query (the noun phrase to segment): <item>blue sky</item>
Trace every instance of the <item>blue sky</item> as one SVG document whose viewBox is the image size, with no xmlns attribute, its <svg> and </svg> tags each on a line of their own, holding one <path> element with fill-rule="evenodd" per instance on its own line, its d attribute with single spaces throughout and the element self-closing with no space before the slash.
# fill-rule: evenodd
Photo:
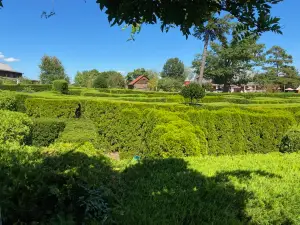
<svg viewBox="0 0 300 225">
<path fill-rule="evenodd" d="M 160 71 L 166 60 L 171 57 L 179 57 L 188 67 L 196 54 L 201 52 L 203 43 L 191 37 L 187 40 L 181 34 L 178 29 L 173 29 L 166 34 L 161 32 L 158 25 L 144 26 L 141 33 L 137 36 L 135 42 L 126 42 L 130 34 L 129 30 L 124 31 L 119 27 L 110 27 L 105 14 L 101 12 L 95 0 L 69 0 L 3 0 L 4 8 L 0 10 L 1 31 L 0 36 L 0 61 L 17 59 L 20 61 L 8 62 L 14 69 L 23 72 L 26 77 L 37 80 L 39 73 L 38 65 L 42 56 L 45 54 L 58 57 L 62 61 L 69 76 L 73 78 L 77 71 L 92 69 L 97 69 L 101 71 L 114 70 L 128 72 L 141 67 Z M 299 27 L 300 17 L 299 11 L 300 5 L 300 0 L 285 0 L 273 8 L 272 14 L 282 18 L 281 22 L 284 34 L 280 35 L 267 33 L 262 36 L 260 42 L 265 43 L 268 48 L 275 44 L 281 46 L 294 56 L 294 65 L 300 70 L 300 31 Z M 51 11 L 54 5 L 56 15 L 48 19 L 41 19 L 41 12 L 45 11 Z"/>
</svg>

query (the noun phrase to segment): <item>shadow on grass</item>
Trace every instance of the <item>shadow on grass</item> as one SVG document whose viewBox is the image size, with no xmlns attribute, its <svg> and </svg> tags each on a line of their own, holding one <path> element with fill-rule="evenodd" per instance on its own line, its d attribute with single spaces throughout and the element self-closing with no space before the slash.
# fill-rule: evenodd
<svg viewBox="0 0 300 225">
<path fill-rule="evenodd" d="M 152 159 L 144 160 L 140 163 L 129 167 L 123 171 L 119 172 L 114 171 L 112 165 L 108 159 L 102 156 L 89 156 L 85 153 L 73 151 L 58 154 L 46 153 L 8 152 L 0 151 L 0 202 L 3 224 L 63 224 L 67 225 L 84 224 L 123 224 L 138 225 L 157 224 L 161 225 L 210 224 L 247 224 L 250 220 L 244 212 L 247 201 L 253 194 L 244 190 L 238 190 L 230 183 L 229 176 L 233 176 L 242 179 L 251 179 L 251 173 L 271 178 L 277 176 L 263 171 L 246 171 L 238 170 L 231 172 L 219 173 L 215 176 L 209 177 L 188 168 L 187 162 L 181 159 Z"/>
<path fill-rule="evenodd" d="M 216 176 L 209 177 L 193 170 L 187 168 L 187 163 L 181 159 L 163 159 L 159 160 L 145 160 L 142 164 L 138 164 L 127 169 L 121 175 L 122 179 L 121 200 L 123 215 L 119 217 L 120 224 L 185 224 L 247 224 L 250 220 L 244 212 L 247 201 L 253 194 L 244 190 L 237 190 L 229 181 L 229 176 L 234 176 L 240 179 L 250 179 L 253 173 L 263 176 L 270 177 L 276 177 L 276 175 L 261 171 L 247 171 L 239 170 L 231 172 L 218 173 Z"/>
</svg>

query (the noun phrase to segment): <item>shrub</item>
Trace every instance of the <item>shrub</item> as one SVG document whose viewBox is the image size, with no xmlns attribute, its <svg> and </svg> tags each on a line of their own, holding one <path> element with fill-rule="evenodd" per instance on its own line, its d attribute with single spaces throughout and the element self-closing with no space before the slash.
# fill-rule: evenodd
<svg viewBox="0 0 300 225">
<path fill-rule="evenodd" d="M 197 104 L 201 98 L 202 99 L 205 95 L 205 90 L 200 84 L 194 83 L 190 83 L 190 84 L 182 88 L 181 93 L 181 95 L 186 99 L 188 99 L 189 103 L 193 104 L 196 100 Z"/>
<path fill-rule="evenodd" d="M 100 74 L 100 75 L 96 77 L 93 83 L 93 87 L 96 88 L 106 88 L 108 87 L 108 83 L 107 78 L 106 78 Z"/>
<path fill-rule="evenodd" d="M 294 152 L 300 151 L 300 127 L 298 126 L 296 127 L 294 127 L 287 131 L 285 135 L 283 137 L 280 146 L 280 151 L 284 153 L 289 152 L 289 153 Z"/>
<path fill-rule="evenodd" d="M 1 91 L 0 94 L 0 110 L 8 110 L 15 111 L 17 107 L 16 97 L 14 93 L 5 91 Z"/>
<path fill-rule="evenodd" d="M 64 130 L 65 126 L 65 122 L 56 119 L 46 118 L 39 118 L 41 119 L 37 119 L 33 120 L 33 125 L 31 131 L 30 136 L 28 139 L 27 144 L 33 145 L 36 146 L 48 146 L 55 141 L 58 137 L 60 133 Z"/>
<path fill-rule="evenodd" d="M 198 127 L 193 126 L 192 124 L 187 121 L 183 120 L 173 113 L 169 113 L 164 111 L 151 110 L 146 116 L 145 114 L 146 119 L 143 123 L 145 127 L 146 131 L 145 138 L 146 145 L 148 148 L 144 154 L 144 155 L 148 156 L 161 157 L 165 158 L 168 157 L 179 157 L 207 155 L 207 142 L 204 135 L 203 131 Z M 148 129 L 150 125 L 152 129 Z"/>
<path fill-rule="evenodd" d="M 37 220 L 39 224 L 105 224 L 111 224 L 111 210 L 115 200 L 113 192 L 113 184 L 115 174 L 112 170 L 110 161 L 94 149 L 92 145 L 83 145 L 57 144 L 44 149 L 24 147 L 14 148 L 0 145 L 0 178 L 1 182 L 0 193 L 1 218 L 4 224 L 36 224 Z"/>
<path fill-rule="evenodd" d="M 99 147 L 99 141 L 98 132 L 93 122 L 89 120 L 81 119 L 83 120 L 71 120 L 67 121 L 66 126 L 66 127 L 57 140 L 57 142 L 84 144 L 82 143 L 88 142 L 92 143 L 96 148 Z"/>
<path fill-rule="evenodd" d="M 15 112 L 5 111 L 0 110 L 0 119 L 1 123 L 0 130 L 0 144 L 13 142 L 17 143 L 22 144 L 27 136 L 29 135 L 32 122 L 30 118 L 26 115 L 22 113 Z"/>
<path fill-rule="evenodd" d="M 62 94 L 67 94 L 68 92 L 68 82 L 65 80 L 55 80 L 54 82 L 53 80 L 52 90 L 59 92 Z"/>
</svg>

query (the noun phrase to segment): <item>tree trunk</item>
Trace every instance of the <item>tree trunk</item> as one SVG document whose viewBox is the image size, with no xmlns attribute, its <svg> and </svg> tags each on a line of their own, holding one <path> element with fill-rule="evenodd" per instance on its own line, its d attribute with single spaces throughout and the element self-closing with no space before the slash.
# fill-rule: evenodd
<svg viewBox="0 0 300 225">
<path fill-rule="evenodd" d="M 230 85 L 227 81 L 227 79 L 224 83 L 223 92 L 229 92 Z"/>
<path fill-rule="evenodd" d="M 205 67 L 207 54 L 207 51 L 209 43 L 209 36 L 210 35 L 206 34 L 204 40 L 204 47 L 202 57 L 200 69 L 200 73 L 198 79 L 198 83 L 199 81 L 200 86 L 202 86 L 203 79 Z"/>
</svg>

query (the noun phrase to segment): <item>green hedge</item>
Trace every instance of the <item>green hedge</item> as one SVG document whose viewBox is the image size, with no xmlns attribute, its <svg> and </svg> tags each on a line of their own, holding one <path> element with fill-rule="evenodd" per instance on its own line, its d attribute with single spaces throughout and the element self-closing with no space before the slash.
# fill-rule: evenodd
<svg viewBox="0 0 300 225">
<path fill-rule="evenodd" d="M 82 120 L 70 120 L 66 122 L 66 126 L 63 132 L 62 132 L 57 140 L 57 142 L 69 143 L 73 143 L 82 144 L 86 142 L 89 142 L 93 144 L 95 148 L 99 148 L 99 141 L 98 132 L 93 122 L 90 120 L 80 119 Z"/>
<path fill-rule="evenodd" d="M 33 125 L 30 133 L 30 137 L 28 139 L 27 144 L 37 146 L 48 146 L 55 141 L 58 137 L 60 133 L 64 130 L 65 126 L 65 122 L 56 119 L 46 118 L 41 118 L 33 120 Z"/>
<path fill-rule="evenodd" d="M 289 152 L 289 153 L 293 152 L 297 152 L 300 151 L 300 127 L 298 126 L 296 126 L 287 131 L 285 135 L 283 136 L 280 147 L 280 151 L 286 153 L 284 152 Z"/>
<path fill-rule="evenodd" d="M 0 110 L 7 110 L 16 111 L 17 106 L 16 99 L 16 95 L 14 93 L 6 91 L 0 91 Z"/>
<path fill-rule="evenodd" d="M 169 95 L 178 95 L 178 93 L 176 92 L 164 92 L 146 91 L 137 90 L 127 89 L 111 89 L 101 88 L 100 87 L 99 92 L 102 92 L 114 94 L 143 94 L 149 96 L 155 96 L 157 97 Z"/>
<path fill-rule="evenodd" d="M 209 154 L 214 155 L 256 153 L 265 153 L 279 150 L 278 147 L 284 134 L 295 122 L 294 118 L 289 114 L 266 113 L 266 114 L 253 113 L 234 109 L 232 111 L 226 110 L 211 111 L 203 110 L 193 110 L 187 113 L 188 117 L 192 124 L 197 125 L 204 131 L 208 144 Z"/>
<path fill-rule="evenodd" d="M 23 144 L 26 138 L 29 134 L 32 123 L 31 119 L 25 114 L 21 113 L 8 111 L 0 110 L 0 119 L 1 123 L 0 128 L 0 144 L 7 143 L 16 143 Z"/>
<path fill-rule="evenodd" d="M 26 111 L 28 115 L 37 118 L 41 117 L 60 118 L 78 118 L 80 117 L 82 113 L 81 111 L 82 107 L 81 105 L 81 101 L 77 100 L 67 99 L 46 99 L 32 98 L 28 98 L 25 103 Z"/>
<path fill-rule="evenodd" d="M 207 152 L 207 143 L 204 137 L 204 133 L 197 127 L 195 127 L 187 121 L 185 121 L 179 117 L 174 113 L 155 109 L 142 111 L 142 110 L 131 108 L 133 109 L 124 109 L 114 113 L 112 112 L 103 114 L 99 117 L 95 117 L 94 120 L 98 127 L 102 140 L 103 148 L 113 152 L 120 152 L 122 157 L 131 157 L 135 155 L 151 157 L 173 157 L 196 156 L 205 155 Z"/>
<path fill-rule="evenodd" d="M 25 87 L 26 88 L 29 88 L 36 92 L 48 91 L 52 89 L 52 86 L 50 85 L 46 85 L 30 84 L 22 84 L 20 85 L 0 85 L 0 90 L 18 91 L 23 91 Z"/>
<path fill-rule="evenodd" d="M 161 139 L 163 144 L 168 138 L 171 140 L 170 134 L 161 135 L 169 129 L 176 129 L 183 132 L 190 132 L 189 138 L 194 135 L 202 139 L 197 133 L 203 131 L 209 147 L 209 154 L 215 155 L 230 154 L 237 154 L 278 151 L 278 146 L 283 135 L 295 121 L 291 113 L 284 113 L 284 108 L 281 107 L 281 112 L 277 115 L 275 110 L 260 108 L 258 109 L 245 107 L 244 110 L 230 108 L 222 110 L 191 110 L 192 108 L 187 106 L 176 104 L 161 104 L 126 102 L 103 99 L 104 100 L 92 100 L 70 99 L 66 100 L 58 99 L 36 99 L 32 98 L 26 100 L 27 113 L 31 116 L 38 117 L 67 118 L 74 118 L 76 110 L 79 104 L 81 105 L 81 117 L 93 120 L 98 126 L 102 139 L 103 148 L 112 151 L 119 151 L 131 155 L 136 154 L 151 155 L 152 151 L 155 156 L 166 156 L 171 154 L 172 150 L 168 151 L 165 155 L 158 151 L 148 144 L 143 133 L 144 127 L 149 124 L 143 120 L 148 115 L 146 110 L 153 109 L 165 110 L 162 114 L 156 117 L 161 117 L 165 112 L 169 117 L 173 112 L 180 116 L 182 120 L 177 119 L 179 124 L 174 125 L 172 120 L 163 124 L 160 129 L 154 127 L 161 124 L 153 122 L 154 125 L 153 130 L 157 131 L 157 136 L 166 138 L 165 140 Z M 183 150 L 178 152 L 178 156 L 187 155 L 192 155 L 187 151 Z M 183 129 L 185 121 L 191 124 L 195 127 Z M 150 130 L 146 137 L 155 142 L 155 138 L 151 139 Z M 182 144 L 187 145 L 184 139 L 180 139 Z M 165 149 L 161 145 L 159 149 Z M 155 121 L 155 117 L 150 120 Z M 180 138 L 178 134 L 177 142 Z M 182 149 L 187 148 L 191 147 L 182 147 Z"/>
<path fill-rule="evenodd" d="M 56 91 L 62 94 L 68 94 L 68 82 L 65 80 L 54 80 L 52 86 L 52 90 L 55 91 Z"/>
<path fill-rule="evenodd" d="M 71 95 L 80 96 L 83 91 L 84 90 L 79 89 L 69 88 L 68 94 Z"/>
</svg>

